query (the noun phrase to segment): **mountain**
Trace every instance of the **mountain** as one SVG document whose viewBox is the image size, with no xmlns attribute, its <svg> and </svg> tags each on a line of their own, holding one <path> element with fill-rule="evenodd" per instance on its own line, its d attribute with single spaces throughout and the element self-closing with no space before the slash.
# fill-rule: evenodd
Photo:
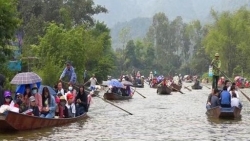
<svg viewBox="0 0 250 141">
<path fill-rule="evenodd" d="M 94 15 L 94 18 L 100 21 L 104 21 L 111 29 L 112 33 L 111 33 L 113 45 L 118 42 L 119 33 L 122 28 L 129 26 L 131 30 L 131 38 L 140 38 L 144 36 L 149 26 L 152 21 L 150 20 L 153 16 L 155 14 L 159 12 L 163 12 L 167 15 L 170 20 L 172 20 L 178 16 L 181 16 L 184 22 L 189 22 L 193 20 L 199 19 L 202 23 L 206 23 L 212 20 L 211 19 L 210 12 L 211 8 L 219 12 L 228 10 L 233 11 L 243 6 L 249 6 L 250 0 L 94 0 L 95 4 L 101 5 L 107 8 L 109 12 L 105 14 Z"/>
</svg>

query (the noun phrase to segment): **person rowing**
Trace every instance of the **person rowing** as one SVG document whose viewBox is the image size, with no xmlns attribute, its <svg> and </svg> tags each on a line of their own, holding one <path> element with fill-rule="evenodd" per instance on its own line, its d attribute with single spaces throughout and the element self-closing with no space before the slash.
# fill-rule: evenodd
<svg viewBox="0 0 250 141">
<path fill-rule="evenodd" d="M 69 60 L 68 62 L 67 60 L 66 65 L 66 66 L 61 75 L 59 79 L 60 82 L 62 79 L 63 78 L 66 76 L 70 79 L 69 80 L 68 84 L 70 85 L 71 84 L 75 84 L 76 82 L 77 77 L 75 71 L 74 72 L 74 68 Z"/>
</svg>

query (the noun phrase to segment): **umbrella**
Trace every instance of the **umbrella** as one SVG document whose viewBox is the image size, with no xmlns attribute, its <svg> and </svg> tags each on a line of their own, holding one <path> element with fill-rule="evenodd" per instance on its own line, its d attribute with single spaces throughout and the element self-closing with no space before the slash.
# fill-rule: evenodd
<svg viewBox="0 0 250 141">
<path fill-rule="evenodd" d="M 37 83 L 42 81 L 42 80 L 36 73 L 32 72 L 25 72 L 23 73 L 19 73 L 16 75 L 15 76 L 11 81 L 11 82 L 9 83 L 18 85 L 25 84 L 32 84 Z"/>
<path fill-rule="evenodd" d="M 233 79 L 236 81 L 241 78 L 239 77 L 241 76 L 237 76 Z"/>
<path fill-rule="evenodd" d="M 25 85 L 30 85 L 30 87 L 31 89 L 33 84 L 23 84 L 21 85 L 17 85 L 16 89 L 16 93 L 20 93 L 23 94 L 25 90 Z M 37 82 L 39 83 L 36 83 L 37 87 L 39 88 L 41 84 L 41 82 Z"/>
<path fill-rule="evenodd" d="M 130 82 L 125 80 L 125 81 L 120 82 L 125 86 L 132 86 L 134 85 Z"/>
<path fill-rule="evenodd" d="M 116 79 L 110 79 L 112 80 L 108 81 L 108 85 L 114 86 L 119 88 L 123 88 L 124 87 L 123 84 Z"/>
<path fill-rule="evenodd" d="M 57 94 L 55 90 L 51 87 L 46 85 L 41 85 L 38 91 L 39 94 L 42 94 L 42 91 L 44 87 L 47 87 L 49 91 L 50 94 L 55 96 Z"/>
</svg>

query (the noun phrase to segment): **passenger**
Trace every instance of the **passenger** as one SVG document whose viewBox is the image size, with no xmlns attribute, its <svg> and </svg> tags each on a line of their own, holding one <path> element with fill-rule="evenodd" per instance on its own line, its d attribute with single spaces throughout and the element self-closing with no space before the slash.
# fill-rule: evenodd
<svg viewBox="0 0 250 141">
<path fill-rule="evenodd" d="M 224 85 L 223 90 L 221 93 L 221 107 L 225 107 L 226 108 L 227 107 L 231 107 L 231 95 L 230 94 L 227 90 L 227 86 L 225 86 Z"/>
<path fill-rule="evenodd" d="M 208 96 L 208 98 L 206 104 L 206 108 L 209 109 L 211 105 L 211 100 L 214 93 L 214 89 L 213 88 L 211 92 Z"/>
<path fill-rule="evenodd" d="M 236 92 L 236 89 L 234 85 L 232 86 L 231 87 L 230 94 L 232 98 L 234 96 L 231 94 L 235 93 L 237 98 L 239 99 L 239 94 L 237 90 Z"/>
<path fill-rule="evenodd" d="M 73 94 L 68 94 L 67 97 L 67 102 L 66 107 L 68 108 L 68 112 L 69 118 L 71 118 L 75 117 L 76 111 L 75 105 L 73 99 Z"/>
<path fill-rule="evenodd" d="M 166 79 L 165 77 L 162 81 L 163 82 L 159 82 L 161 83 L 157 85 L 160 86 L 160 85 L 163 86 L 167 86 L 167 82 L 168 83 Z"/>
<path fill-rule="evenodd" d="M 215 88 L 214 93 L 211 99 L 211 103 L 210 108 L 214 108 L 215 107 L 220 106 L 219 97 L 218 99 L 219 91 L 220 90 L 216 89 Z"/>
<path fill-rule="evenodd" d="M 44 87 L 42 93 L 42 104 L 43 106 L 40 117 L 47 118 L 54 118 L 56 109 L 56 104 L 54 96 L 51 96 L 47 87 Z"/>
<path fill-rule="evenodd" d="M 66 106 L 67 100 L 66 102 L 65 96 L 61 96 L 60 98 L 59 111 L 59 117 L 62 118 L 68 118 L 69 117 L 68 112 L 68 108 Z"/>
<path fill-rule="evenodd" d="M 33 96 L 32 95 L 29 99 L 30 101 L 30 105 L 29 109 L 31 109 L 31 112 L 27 114 L 29 115 L 34 116 L 39 116 L 40 115 L 40 111 L 38 106 L 37 106 L 35 97 Z"/>
<path fill-rule="evenodd" d="M 28 108 L 29 104 L 29 98 L 31 95 L 31 89 L 29 84 L 28 84 L 26 85 L 25 86 L 25 91 L 23 95 L 23 102 Z"/>
<path fill-rule="evenodd" d="M 60 94 L 65 95 L 65 91 L 62 86 L 62 82 L 59 82 L 57 85 L 57 91 L 56 89 L 57 94 L 62 93 Z"/>
<path fill-rule="evenodd" d="M 4 96 L 5 100 L 4 103 L 0 108 L 0 113 L 4 114 L 6 115 L 8 111 L 19 112 L 19 108 L 18 104 L 16 104 L 13 100 L 11 96 L 11 92 L 7 90 L 8 91 L 4 91 Z"/>
<path fill-rule="evenodd" d="M 67 100 L 67 96 L 68 94 L 72 94 L 73 96 L 73 101 L 75 101 L 76 93 L 76 91 L 71 84 L 70 86 L 69 84 L 68 91 L 65 95 L 66 100 Z"/>
<path fill-rule="evenodd" d="M 79 116 L 86 112 L 87 112 L 88 108 L 88 95 L 85 93 L 84 88 L 83 86 L 80 86 L 78 94 L 77 93 L 75 104 L 76 102 L 76 116 Z"/>
<path fill-rule="evenodd" d="M 15 102 L 19 107 L 19 113 L 21 113 L 27 110 L 28 110 L 28 105 L 27 107 L 25 103 L 23 103 L 23 95 L 21 93 L 17 93 L 16 96 L 16 102 Z"/>
<path fill-rule="evenodd" d="M 240 101 L 237 97 L 237 94 L 234 92 L 232 92 L 231 106 L 231 107 L 235 107 L 242 108 L 242 105 Z"/>
<path fill-rule="evenodd" d="M 36 84 L 33 84 L 32 89 L 32 94 L 31 92 L 32 96 L 36 97 L 35 98 L 36 106 L 38 106 L 39 110 L 40 113 L 42 110 L 42 98 L 41 94 L 38 94 L 38 88 Z"/>
</svg>

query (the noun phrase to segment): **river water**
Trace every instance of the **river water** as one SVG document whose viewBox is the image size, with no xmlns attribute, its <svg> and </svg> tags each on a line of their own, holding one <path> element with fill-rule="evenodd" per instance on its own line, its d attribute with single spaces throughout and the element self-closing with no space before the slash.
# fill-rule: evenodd
<svg viewBox="0 0 250 141">
<path fill-rule="evenodd" d="M 250 140 L 249 132 L 250 130 L 250 110 L 249 112 L 250 103 L 243 95 L 239 95 L 243 104 L 242 117 L 240 120 L 221 120 L 208 118 L 205 113 L 206 111 L 205 105 L 208 95 L 211 90 L 205 87 L 201 90 L 196 90 L 188 91 L 186 88 L 181 90 L 186 94 L 181 94 L 177 92 L 173 92 L 172 95 L 157 95 L 156 90 L 145 86 L 145 88 L 137 88 L 136 90 L 148 98 L 144 98 L 137 94 L 134 95 L 133 99 L 127 101 L 115 102 L 115 104 L 134 114 L 130 115 L 113 106 L 106 103 L 98 98 L 93 98 L 93 102 L 91 106 L 88 119 L 60 127 L 49 128 L 45 129 L 24 132 L 10 133 L 0 133 L 0 140 L 42 140 L 51 141 L 55 140 L 84 141 L 156 141 L 179 140 L 203 140 Z M 246 94 L 250 94 L 250 90 L 244 89 L 243 90 Z M 183 84 L 187 86 L 191 84 Z"/>
</svg>

